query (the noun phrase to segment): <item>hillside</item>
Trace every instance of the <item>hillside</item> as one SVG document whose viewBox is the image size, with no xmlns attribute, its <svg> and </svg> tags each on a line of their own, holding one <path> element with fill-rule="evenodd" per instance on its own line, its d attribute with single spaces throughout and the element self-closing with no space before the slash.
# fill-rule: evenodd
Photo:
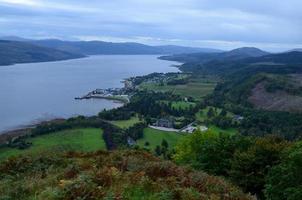
<svg viewBox="0 0 302 200">
<path fill-rule="evenodd" d="M 64 60 L 78 58 L 84 57 L 82 56 L 84 55 L 71 53 L 59 50 L 43 47 L 31 44 L 25 42 L 13 41 L 0 40 L 0 65 L 7 65 L 19 63 L 41 62 L 52 61 Z"/>
<path fill-rule="evenodd" d="M 231 200 L 253 200 L 251 196 L 243 194 L 238 188 L 220 178 L 208 175 L 205 173 L 183 168 L 176 165 L 169 161 L 164 161 L 145 152 L 127 150 L 129 151 L 116 151 L 112 152 L 100 151 L 93 153 L 80 153 L 72 152 L 64 154 L 57 153 L 42 153 L 38 157 L 28 156 L 16 158 L 12 158 L 4 162 L 0 163 L 0 188 L 1 196 L 6 199 L 99 199 L 146 199 L 155 200 L 160 199 L 171 200 L 175 199 L 184 200 L 212 199 Z"/>
<path fill-rule="evenodd" d="M 185 62 L 180 68 L 182 71 L 197 74 L 216 76 L 220 77 L 221 81 L 217 85 L 212 94 L 208 95 L 207 100 L 210 105 L 223 108 L 237 114 L 245 117 L 240 126 L 240 133 L 246 135 L 253 135 L 262 136 L 266 134 L 277 134 L 290 140 L 301 138 L 301 126 L 302 112 L 301 107 L 302 103 L 301 92 L 302 56 L 302 52 L 293 51 L 276 54 L 270 54 L 257 57 L 249 57 L 243 58 L 240 56 L 236 56 L 231 59 L 225 59 L 226 53 L 210 54 L 190 54 L 182 57 L 172 56 L 167 59 Z"/>
<path fill-rule="evenodd" d="M 247 100 L 251 103 L 252 103 L 255 108 L 268 110 L 273 111 L 278 111 L 297 112 L 302 112 L 302 96 L 298 95 L 293 95 L 286 91 L 281 89 L 281 88 L 271 92 L 266 89 L 268 82 L 261 82 L 256 84 L 254 88 L 251 91 L 251 93 Z"/>
<path fill-rule="evenodd" d="M 248 100 L 251 103 L 257 108 L 274 111 L 300 112 L 302 112 L 302 74 L 290 74 L 286 75 L 267 74 L 263 75 L 263 79 L 258 81 L 254 83 L 249 95 Z"/>
<path fill-rule="evenodd" d="M 257 57 L 246 57 L 247 55 L 242 53 L 235 56 L 234 51 L 229 52 L 221 54 L 189 54 L 190 56 L 203 55 L 199 57 L 167 57 L 160 57 L 163 59 L 175 60 L 177 61 L 186 62 L 180 66 L 180 70 L 187 72 L 198 72 L 223 76 L 226 77 L 237 73 L 245 76 L 261 72 L 278 73 L 282 73 L 286 74 L 291 73 L 298 73 L 302 71 L 301 65 L 302 63 L 302 52 L 296 52 L 298 51 L 275 54 L 268 54 L 263 56 Z M 229 55 L 230 57 L 225 56 Z"/>
<path fill-rule="evenodd" d="M 165 56 L 161 57 L 162 59 L 180 61 L 180 62 L 189 63 L 193 63 L 197 64 L 198 63 L 200 64 L 209 62 L 214 61 L 229 61 L 238 60 L 251 57 L 260 57 L 266 55 L 270 54 L 269 53 L 253 47 L 241 47 L 243 48 L 238 48 L 230 51 L 222 52 L 203 52 L 188 54 L 181 54 L 169 56 Z"/>
</svg>

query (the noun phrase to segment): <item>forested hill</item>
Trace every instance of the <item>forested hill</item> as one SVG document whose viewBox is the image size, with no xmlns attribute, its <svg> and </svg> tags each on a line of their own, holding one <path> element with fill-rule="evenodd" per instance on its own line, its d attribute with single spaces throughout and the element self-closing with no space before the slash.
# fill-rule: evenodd
<svg viewBox="0 0 302 200">
<path fill-rule="evenodd" d="M 19 63 L 41 62 L 52 61 L 64 60 L 77 58 L 84 57 L 82 54 L 77 54 L 63 51 L 35 45 L 26 42 L 14 41 L 0 40 L 0 65 L 9 65 Z"/>
<path fill-rule="evenodd" d="M 240 48 L 228 52 L 220 53 L 207 53 L 189 54 L 185 54 L 170 56 L 164 56 L 160 58 L 164 59 L 180 61 L 186 63 L 179 67 L 183 71 L 207 73 L 224 76 L 227 76 L 237 72 L 247 75 L 248 74 L 261 72 L 284 73 L 297 73 L 301 71 L 302 57 L 302 52 L 295 51 L 283 53 L 275 54 L 270 54 L 255 48 Z"/>
<path fill-rule="evenodd" d="M 294 51 L 276 54 L 269 54 L 260 50 L 248 48 L 242 48 L 233 51 L 221 53 L 211 53 L 185 54 L 167 57 L 163 57 L 163 59 L 175 60 L 185 62 L 180 68 L 183 71 L 198 74 L 219 76 L 222 80 L 216 87 L 213 94 L 208 97 L 207 102 L 214 106 L 227 109 L 244 116 L 241 133 L 249 135 L 254 135 L 277 134 L 289 139 L 293 139 L 300 138 L 302 127 L 301 123 L 302 115 L 302 52 Z M 234 55 L 228 57 L 225 55 Z"/>
<path fill-rule="evenodd" d="M 238 48 L 230 51 L 222 52 L 203 52 L 184 54 L 178 54 L 170 56 L 163 56 L 161 57 L 162 59 L 173 60 L 182 62 L 187 63 L 206 63 L 212 61 L 230 61 L 242 59 L 250 57 L 260 57 L 266 55 L 270 54 L 269 53 L 253 47 L 241 47 L 243 48 Z"/>
</svg>

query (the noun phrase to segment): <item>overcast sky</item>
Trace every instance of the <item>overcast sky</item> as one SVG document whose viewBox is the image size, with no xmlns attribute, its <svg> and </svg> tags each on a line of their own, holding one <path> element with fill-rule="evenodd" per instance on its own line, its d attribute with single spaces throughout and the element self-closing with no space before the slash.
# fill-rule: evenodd
<svg viewBox="0 0 302 200">
<path fill-rule="evenodd" d="M 118 42 L 139 42 L 153 45 L 170 44 L 227 49 L 231 49 L 244 46 L 253 46 L 272 51 L 279 51 L 294 48 L 302 48 L 302 0 L 0 0 L 0 36 L 11 35 L 30 38 L 55 38 L 69 40 L 98 40 Z"/>
</svg>

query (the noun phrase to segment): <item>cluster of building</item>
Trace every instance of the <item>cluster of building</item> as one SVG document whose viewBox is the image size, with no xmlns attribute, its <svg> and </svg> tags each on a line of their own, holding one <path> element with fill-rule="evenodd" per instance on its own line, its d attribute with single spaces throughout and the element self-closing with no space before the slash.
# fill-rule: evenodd
<svg viewBox="0 0 302 200">
<path fill-rule="evenodd" d="M 152 128 L 155 128 L 161 130 L 172 131 L 186 133 L 192 133 L 197 130 L 204 131 L 208 130 L 209 129 L 205 126 L 198 126 L 193 122 L 189 124 L 181 129 L 174 129 L 174 122 L 173 118 L 169 117 L 165 118 L 161 118 L 156 121 L 153 125 Z"/>
<path fill-rule="evenodd" d="M 105 95 L 109 96 L 116 95 L 123 95 L 124 93 L 122 88 L 110 88 L 106 89 L 97 89 L 91 92 L 92 95 Z"/>
<path fill-rule="evenodd" d="M 129 97 L 126 93 L 124 89 L 125 88 L 110 88 L 106 89 L 97 89 L 90 92 L 88 94 L 81 97 L 77 97 L 74 99 L 79 100 L 86 99 L 97 98 L 112 99 L 121 100 L 124 102 L 130 102 Z"/>
</svg>

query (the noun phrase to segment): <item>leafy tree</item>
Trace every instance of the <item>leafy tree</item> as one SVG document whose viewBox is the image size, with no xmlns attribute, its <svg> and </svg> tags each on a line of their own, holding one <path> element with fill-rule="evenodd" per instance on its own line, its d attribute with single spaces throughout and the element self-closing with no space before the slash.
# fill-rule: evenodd
<svg viewBox="0 0 302 200">
<path fill-rule="evenodd" d="M 155 153 L 158 157 L 159 156 L 163 153 L 162 152 L 161 148 L 158 144 L 155 149 Z"/>
<path fill-rule="evenodd" d="M 222 134 L 217 135 L 217 134 L 210 131 L 204 133 L 198 130 L 191 135 L 187 137 L 176 146 L 176 153 L 174 156 L 175 160 L 180 163 L 189 163 L 194 167 L 198 169 L 202 169 L 216 175 L 227 175 L 229 170 L 231 166 L 231 161 L 233 157 L 235 150 L 239 149 L 243 149 L 250 145 L 251 141 L 249 138 L 240 136 L 233 136 Z"/>
<path fill-rule="evenodd" d="M 230 176 L 231 180 L 243 188 L 246 192 L 250 192 L 253 194 L 258 194 L 259 198 L 263 198 L 262 190 L 264 189 L 265 181 L 265 177 L 268 173 L 271 167 L 279 163 L 280 161 L 281 152 L 288 146 L 288 142 L 287 142 L 282 139 L 275 136 L 270 136 L 262 138 L 257 138 L 255 141 L 247 150 L 243 151 L 237 150 L 232 160 L 232 164 L 230 172 Z"/>
<path fill-rule="evenodd" d="M 207 114 L 208 118 L 211 118 L 215 116 L 215 112 L 213 108 L 212 107 L 208 110 Z"/>
<path fill-rule="evenodd" d="M 169 146 L 167 141 L 164 139 L 163 139 L 161 144 L 163 148 L 168 149 Z"/>
<path fill-rule="evenodd" d="M 145 127 L 146 129 L 147 125 L 148 124 L 141 122 L 139 123 L 137 123 L 127 129 L 126 130 L 127 135 L 135 140 L 137 140 L 143 137 L 143 131 Z"/>
<path fill-rule="evenodd" d="M 176 147 L 176 152 L 173 157 L 175 161 L 181 164 L 188 164 L 197 169 L 201 169 L 215 175 L 221 175 L 227 177 L 235 183 L 243 188 L 246 192 L 250 192 L 258 195 L 261 199 L 263 196 L 262 190 L 264 189 L 265 181 L 265 177 L 268 173 L 271 167 L 279 163 L 281 152 L 288 146 L 288 142 L 275 136 L 269 136 L 262 138 L 253 138 L 239 135 L 233 136 L 222 134 L 215 134 L 210 131 L 203 133 L 196 131 L 196 132 L 182 140 Z"/>
<path fill-rule="evenodd" d="M 273 167 L 270 171 L 267 177 L 267 182 L 265 186 L 265 195 L 267 199 L 282 200 L 286 199 L 289 200 L 293 200 L 302 199 L 302 142 L 300 141 L 292 147 L 284 152 L 283 156 L 282 161 L 279 165 Z"/>
<path fill-rule="evenodd" d="M 227 115 L 227 111 L 224 109 L 220 112 L 220 116 L 225 117 Z"/>
</svg>

